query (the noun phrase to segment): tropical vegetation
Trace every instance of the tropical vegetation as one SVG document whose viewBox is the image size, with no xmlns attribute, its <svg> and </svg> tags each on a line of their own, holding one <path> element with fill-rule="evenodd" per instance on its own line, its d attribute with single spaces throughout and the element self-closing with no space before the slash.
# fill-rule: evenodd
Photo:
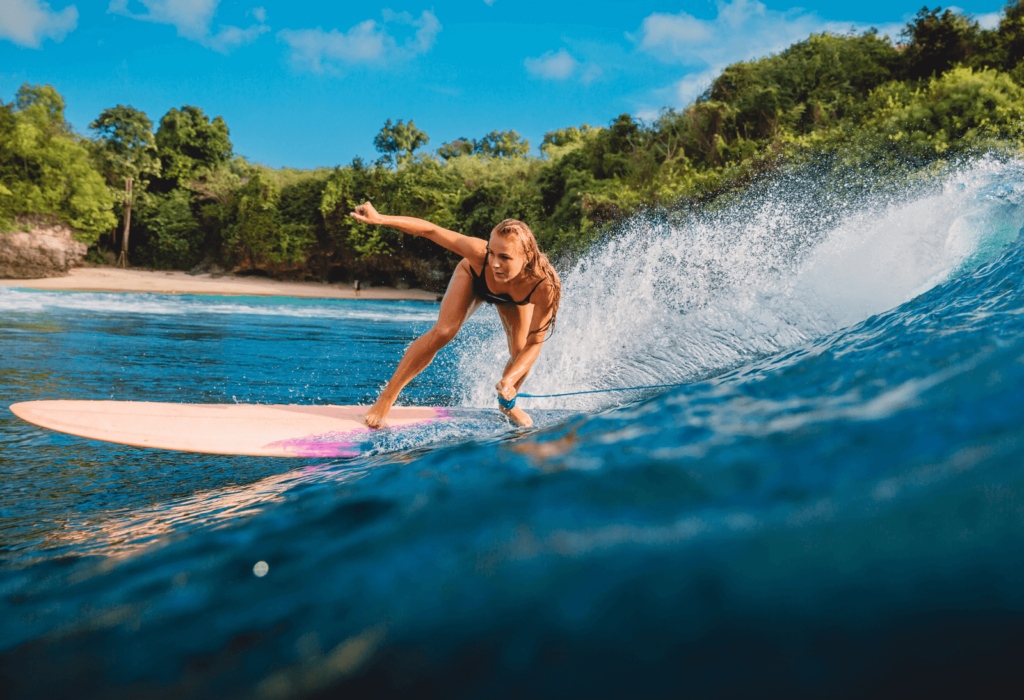
<svg viewBox="0 0 1024 700">
<path fill-rule="evenodd" d="M 514 130 L 458 139 L 428 151 L 429 137 L 412 122 L 388 120 L 373 140 L 379 159 L 314 170 L 274 169 L 254 164 L 234 152 L 225 120 L 187 105 L 163 115 L 155 131 L 145 114 L 127 105 L 106 109 L 90 126 L 92 138 L 79 135 L 64 120 L 64 99 L 50 86 L 24 85 L 9 104 L 0 103 L 0 230 L 47 219 L 67 222 L 94 251 L 123 250 L 137 266 L 184 269 L 210 264 L 276 276 L 334 281 L 357 277 L 368 282 L 440 287 L 455 261 L 450 254 L 423 241 L 359 223 L 346 215 L 355 205 L 370 199 L 380 211 L 422 217 L 470 235 L 486 237 L 495 222 L 510 216 L 530 222 L 542 246 L 557 255 L 577 251 L 638 209 L 654 207 L 682 212 L 695 203 L 707 204 L 779 168 L 812 161 L 837 168 L 929 167 L 968 152 L 997 149 L 1014 153 L 1024 147 L 1024 0 L 1005 6 L 997 29 L 983 30 L 972 18 L 949 10 L 923 8 L 894 40 L 876 33 L 813 35 L 778 54 L 728 66 L 693 104 L 682 110 L 667 109 L 649 123 L 624 113 L 605 126 L 575 126 L 547 132 L 536 153 Z"/>
</svg>

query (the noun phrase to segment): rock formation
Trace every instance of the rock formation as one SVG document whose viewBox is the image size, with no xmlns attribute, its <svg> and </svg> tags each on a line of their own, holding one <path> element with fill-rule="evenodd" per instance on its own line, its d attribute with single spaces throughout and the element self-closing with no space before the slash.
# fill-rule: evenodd
<svg viewBox="0 0 1024 700">
<path fill-rule="evenodd" d="M 8 232 L 0 232 L 0 278 L 27 279 L 62 276 L 67 274 L 70 268 L 80 265 L 87 251 L 87 246 L 71 237 L 73 229 L 62 223 L 37 223 L 31 231 L 16 230 Z"/>
</svg>

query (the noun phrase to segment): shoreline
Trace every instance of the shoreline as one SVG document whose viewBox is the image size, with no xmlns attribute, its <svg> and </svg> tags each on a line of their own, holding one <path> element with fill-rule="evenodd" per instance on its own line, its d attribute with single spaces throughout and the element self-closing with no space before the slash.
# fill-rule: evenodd
<svg viewBox="0 0 1024 700">
<path fill-rule="evenodd" d="M 381 286 L 362 289 L 357 297 L 351 285 L 346 283 L 288 282 L 262 277 L 237 276 L 229 273 L 215 276 L 208 273 L 192 275 L 182 271 L 152 271 L 96 266 L 74 268 L 64 277 L 29 279 L 0 279 L 0 286 L 50 291 L 62 291 L 201 295 L 222 296 L 281 296 L 302 298 L 437 301 L 442 295 L 420 289 L 399 289 Z"/>
</svg>

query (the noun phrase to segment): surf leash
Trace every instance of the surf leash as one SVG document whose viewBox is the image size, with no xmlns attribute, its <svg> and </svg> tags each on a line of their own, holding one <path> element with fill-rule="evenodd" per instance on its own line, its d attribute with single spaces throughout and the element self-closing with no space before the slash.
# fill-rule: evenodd
<svg viewBox="0 0 1024 700">
<path fill-rule="evenodd" d="M 633 391 L 653 389 L 681 387 L 687 385 L 684 383 L 676 383 L 674 384 L 650 385 L 642 386 L 582 391 L 543 395 L 539 394 L 519 393 L 510 400 L 503 399 L 500 395 L 497 397 L 499 405 L 506 410 L 514 409 L 517 397 L 532 398 L 550 398 L 570 396 L 587 394 L 617 392 L 622 391 Z"/>
</svg>

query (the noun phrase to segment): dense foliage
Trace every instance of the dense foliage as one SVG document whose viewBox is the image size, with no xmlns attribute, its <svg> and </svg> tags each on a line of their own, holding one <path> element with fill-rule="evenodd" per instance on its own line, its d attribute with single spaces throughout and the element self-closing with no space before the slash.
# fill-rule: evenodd
<svg viewBox="0 0 1024 700">
<path fill-rule="evenodd" d="M 51 87 L 23 86 L 12 105 L 0 105 L 0 224 L 9 227 L 22 217 L 51 216 L 73 224 L 86 240 L 106 248 L 115 242 L 116 220 L 123 216 L 124 178 L 136 178 L 133 262 L 156 267 L 189 268 L 202 262 L 280 276 L 442 286 L 454 262 L 451 255 L 424 241 L 356 222 L 346 214 L 367 199 L 383 212 L 422 217 L 470 235 L 486 237 L 494 223 L 511 216 L 531 223 L 542 246 L 556 254 L 578 250 L 611 224 L 641 207 L 685 208 L 695 202 L 707 202 L 785 164 L 810 160 L 839 168 L 883 169 L 894 165 L 927 166 L 970 150 L 1020 148 L 1024 99 L 1024 0 L 1007 5 L 998 28 L 984 31 L 969 17 L 948 10 L 923 8 L 894 40 L 871 31 L 860 35 L 814 35 L 776 55 L 731 65 L 686 109 L 665 111 L 650 124 L 623 114 L 604 127 L 571 127 L 546 133 L 538 157 L 515 131 L 492 132 L 479 138 L 461 138 L 426 152 L 429 137 L 411 121 L 387 121 L 373 142 L 381 157 L 372 164 L 357 158 L 348 166 L 308 171 L 262 168 L 234 154 L 227 125 L 192 105 L 168 111 L 154 133 L 146 115 L 127 106 L 108 109 L 92 125 L 96 140 L 81 139 L 63 121 L 63 100 Z"/>
<path fill-rule="evenodd" d="M 0 104 L 0 232 L 23 221 L 56 219 L 67 223 L 81 231 L 82 240 L 93 241 L 117 221 L 112 213 L 113 199 L 103 179 L 91 160 L 89 144 L 73 133 L 64 120 L 64 103 L 62 97 L 50 86 L 25 86 L 19 90 L 13 104 Z"/>
</svg>

